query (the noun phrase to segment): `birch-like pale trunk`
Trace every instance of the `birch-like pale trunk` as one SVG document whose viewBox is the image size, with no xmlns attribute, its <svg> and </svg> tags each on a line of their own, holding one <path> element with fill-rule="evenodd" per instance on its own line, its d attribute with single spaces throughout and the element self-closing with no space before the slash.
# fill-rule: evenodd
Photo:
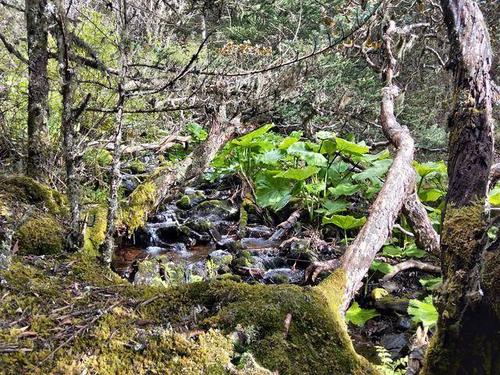
<svg viewBox="0 0 500 375">
<path fill-rule="evenodd" d="M 101 259 L 104 264 L 109 267 L 111 263 L 115 243 L 116 227 L 119 206 L 118 191 L 122 180 L 121 169 L 121 147 L 124 122 L 124 106 L 126 97 L 124 89 L 125 85 L 128 63 L 128 30 L 127 7 L 127 0 L 118 0 L 116 3 L 116 16 L 119 39 L 118 43 L 120 59 L 120 69 L 119 74 L 117 112 L 113 146 L 113 153 L 110 176 L 107 222 L 107 227 L 104 241 L 101 247 Z"/>
</svg>

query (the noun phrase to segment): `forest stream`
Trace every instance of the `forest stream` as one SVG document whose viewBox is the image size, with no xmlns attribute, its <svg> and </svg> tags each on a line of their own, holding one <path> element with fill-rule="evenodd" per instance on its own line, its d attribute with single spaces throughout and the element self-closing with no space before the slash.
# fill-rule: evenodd
<svg viewBox="0 0 500 375">
<path fill-rule="evenodd" d="M 239 187 L 234 177 L 185 189 L 183 195 L 176 201 L 163 205 L 160 210 L 149 219 L 145 227 L 137 231 L 133 237 L 123 242 L 115 253 L 112 263 L 113 269 L 123 277 L 137 285 L 161 285 L 168 286 L 218 278 L 225 278 L 250 283 L 281 284 L 304 284 L 304 271 L 312 262 L 339 257 L 339 248 L 312 236 L 311 231 L 297 223 L 288 231 L 271 225 L 262 219 L 261 215 L 244 208 L 238 195 Z M 383 346 L 395 361 L 409 354 L 412 335 L 416 327 L 408 313 L 409 300 L 423 298 L 427 293 L 420 281 L 432 276 L 420 271 L 411 270 L 400 273 L 389 282 L 381 282 L 382 272 L 372 271 L 368 277 L 368 283 L 356 300 L 363 307 L 374 308 L 377 312 L 374 318 L 361 325 L 349 324 L 350 333 L 357 351 L 372 361 L 379 361 L 376 346 Z M 390 290 L 391 294 L 379 296 L 380 291 Z M 389 258 L 381 257 L 383 261 L 391 262 Z"/>
</svg>

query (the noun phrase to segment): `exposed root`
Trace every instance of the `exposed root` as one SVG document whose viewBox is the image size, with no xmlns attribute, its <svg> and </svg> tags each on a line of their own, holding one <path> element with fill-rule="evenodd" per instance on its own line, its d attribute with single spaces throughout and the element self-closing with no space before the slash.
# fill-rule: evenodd
<svg viewBox="0 0 500 375">
<path fill-rule="evenodd" d="M 398 274 L 399 272 L 410 269 L 418 269 L 422 271 L 433 273 L 440 273 L 441 271 L 440 267 L 419 261 L 413 260 L 409 260 L 398 264 L 392 267 L 392 271 L 384 276 L 382 279 L 382 283 L 390 280 Z"/>
</svg>

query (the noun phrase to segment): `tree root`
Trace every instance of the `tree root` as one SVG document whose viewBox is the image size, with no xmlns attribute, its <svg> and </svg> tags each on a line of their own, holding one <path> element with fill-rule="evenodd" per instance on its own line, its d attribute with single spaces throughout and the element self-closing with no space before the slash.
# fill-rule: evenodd
<svg viewBox="0 0 500 375">
<path fill-rule="evenodd" d="M 440 273 L 441 271 L 440 267 L 425 263 L 420 261 L 413 260 L 409 260 L 398 264 L 392 267 L 392 271 L 384 276 L 382 279 L 382 283 L 390 280 L 394 277 L 400 272 L 410 269 L 418 269 L 422 271 L 433 273 Z"/>
</svg>

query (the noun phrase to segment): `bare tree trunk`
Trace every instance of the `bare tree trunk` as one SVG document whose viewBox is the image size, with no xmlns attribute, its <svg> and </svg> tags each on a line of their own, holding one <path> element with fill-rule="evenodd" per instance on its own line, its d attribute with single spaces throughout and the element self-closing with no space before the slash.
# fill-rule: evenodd
<svg viewBox="0 0 500 375">
<path fill-rule="evenodd" d="M 48 173 L 47 157 L 48 147 L 48 102 L 49 84 L 47 75 L 48 53 L 48 18 L 47 0 L 25 0 L 25 11 L 27 31 L 28 47 L 28 68 L 29 74 L 28 97 L 28 146 L 26 171 L 29 176 L 42 182 L 46 181 Z"/>
<path fill-rule="evenodd" d="M 392 20 L 384 36 L 384 44 L 386 55 L 387 65 L 384 71 L 386 85 L 382 90 L 381 113 L 380 117 L 383 131 L 386 136 L 397 149 L 397 152 L 382 188 L 370 209 L 370 214 L 362 229 L 341 258 L 340 262 L 336 261 L 317 263 L 306 272 L 307 276 L 314 279 L 319 272 L 339 267 L 345 275 L 345 286 L 340 308 L 344 313 L 358 289 L 362 286 L 362 280 L 366 274 L 376 254 L 382 247 L 390 233 L 407 197 L 415 189 L 415 172 L 412 166 L 414 151 L 414 143 L 407 128 L 400 125 L 395 117 L 394 110 L 394 102 L 399 93 L 399 89 L 393 83 L 393 77 L 397 62 L 392 54 L 391 46 L 392 42 L 391 37 L 396 31 L 396 26 Z"/>
<path fill-rule="evenodd" d="M 70 65 L 70 60 L 69 56 L 71 43 L 71 35 L 67 29 L 66 11 L 62 0 L 58 0 L 56 4 L 57 8 L 54 19 L 56 20 L 57 28 L 55 32 L 58 50 L 58 60 L 61 79 L 62 110 L 61 125 L 63 136 L 63 150 L 66 172 L 66 179 L 67 193 L 70 209 L 70 217 L 69 232 L 66 237 L 66 249 L 70 251 L 76 251 L 81 247 L 83 239 L 82 232 L 80 226 L 80 182 L 78 172 L 78 154 L 74 122 L 76 121 L 75 114 L 72 108 L 73 104 L 73 80 L 74 72 Z"/>
<path fill-rule="evenodd" d="M 477 3 L 472 0 L 442 0 L 441 3 L 451 45 L 450 54 L 451 67 L 454 74 L 454 105 L 449 120 L 450 129 L 448 174 L 449 178 L 449 190 L 447 194 L 441 241 L 441 265 L 444 282 L 436 300 L 437 307 L 440 314 L 436 333 L 431 343 L 423 370 L 423 374 L 500 374 L 500 345 L 500 264 L 498 244 L 485 247 L 486 227 L 485 202 L 493 154 L 492 92 L 490 75 L 492 55 L 487 27 Z"/>
<path fill-rule="evenodd" d="M 120 67 L 118 89 L 118 97 L 116 123 L 114 138 L 113 158 L 112 159 L 110 181 L 110 187 L 107 220 L 107 228 L 105 238 L 100 250 L 102 262 L 109 267 L 111 263 L 114 247 L 114 239 L 116 231 L 116 224 L 118 213 L 119 204 L 118 199 L 118 191 L 122 180 L 121 171 L 121 149 L 124 115 L 125 91 L 124 93 L 125 80 L 128 64 L 128 31 L 127 4 L 127 0 L 118 0 L 116 8 L 116 17 L 118 25 L 120 39 L 118 43 L 120 58 Z"/>
</svg>

